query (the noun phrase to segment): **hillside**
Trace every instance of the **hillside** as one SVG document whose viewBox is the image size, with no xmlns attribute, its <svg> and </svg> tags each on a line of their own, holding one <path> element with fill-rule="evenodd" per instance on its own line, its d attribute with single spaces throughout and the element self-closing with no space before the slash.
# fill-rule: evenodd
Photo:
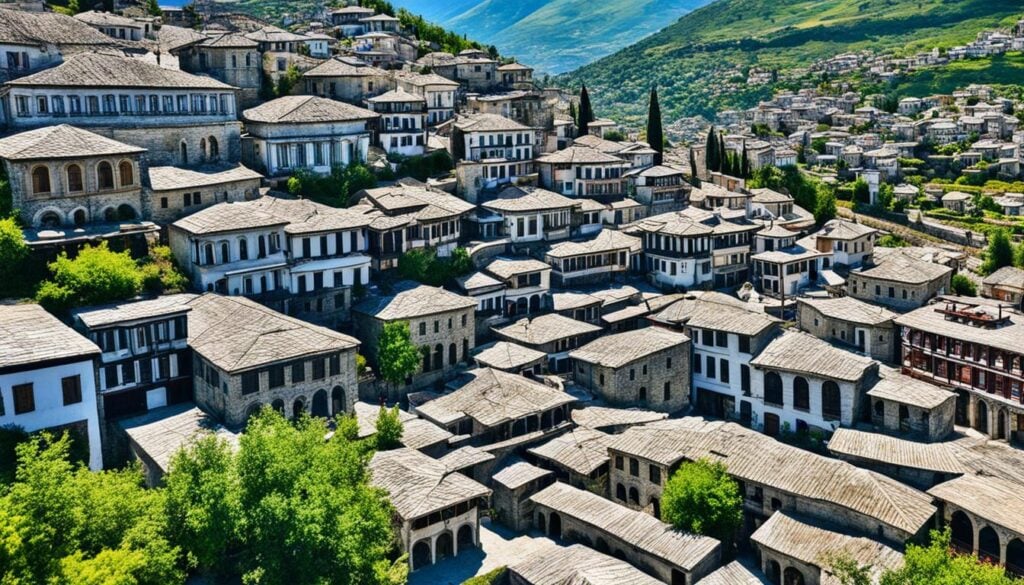
<svg viewBox="0 0 1024 585">
<path fill-rule="evenodd" d="M 665 27 L 690 11 L 706 4 L 709 0 L 538 0 L 454 0 L 447 2 L 432 0 L 392 0 L 396 7 L 401 6 L 430 20 L 483 43 L 496 45 L 504 55 L 513 55 L 543 72 L 558 73 L 569 71 L 609 54 Z"/>
<path fill-rule="evenodd" d="M 771 86 L 747 87 L 743 82 L 746 70 L 754 66 L 785 71 L 808 66 L 815 61 L 841 53 L 864 50 L 893 50 L 910 53 L 938 46 L 947 47 L 972 40 L 980 30 L 1011 26 L 1024 11 L 1024 4 L 1016 1 L 966 0 L 719 0 L 682 17 L 669 27 L 625 49 L 559 78 L 559 82 L 572 88 L 586 82 L 599 113 L 633 123 L 641 121 L 646 107 L 646 95 L 652 83 L 658 83 L 662 109 L 668 119 L 686 115 L 710 115 L 719 110 L 751 106 L 772 94 Z M 971 74 L 975 83 L 997 83 L 984 68 Z"/>
</svg>

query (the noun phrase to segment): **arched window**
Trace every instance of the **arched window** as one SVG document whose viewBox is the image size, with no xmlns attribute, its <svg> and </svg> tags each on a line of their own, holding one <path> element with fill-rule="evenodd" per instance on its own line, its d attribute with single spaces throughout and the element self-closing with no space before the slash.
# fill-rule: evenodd
<svg viewBox="0 0 1024 585">
<path fill-rule="evenodd" d="M 238 239 L 239 249 L 239 260 L 248 260 L 248 252 L 247 239 L 243 237 Z"/>
<path fill-rule="evenodd" d="M 51 192 L 51 185 L 48 167 L 40 166 L 33 169 L 32 176 L 33 194 L 47 194 Z"/>
<path fill-rule="evenodd" d="M 228 242 L 222 242 L 220 246 L 221 246 L 221 263 L 227 263 L 231 261 L 230 252 L 230 247 Z"/>
<path fill-rule="evenodd" d="M 266 247 L 266 238 L 261 234 L 258 238 L 258 258 L 263 258 L 267 256 Z"/>
<path fill-rule="evenodd" d="M 444 364 L 443 353 L 444 355 L 444 348 L 442 344 L 436 344 L 434 349 L 433 362 L 433 369 L 438 370 L 442 369 Z"/>
<path fill-rule="evenodd" d="M 219 157 L 219 145 L 217 139 L 212 136 L 208 138 L 209 158 L 211 160 L 217 160 Z"/>
<path fill-rule="evenodd" d="M 68 165 L 66 172 L 67 178 L 67 187 L 69 192 L 79 192 L 84 190 L 84 185 L 82 171 L 81 167 L 76 164 Z"/>
<path fill-rule="evenodd" d="M 81 209 L 77 209 L 73 214 L 73 221 L 76 226 L 80 226 L 86 223 L 87 217 L 85 210 Z"/>
<path fill-rule="evenodd" d="M 216 261 L 214 253 L 214 248 L 212 244 L 208 243 L 204 245 L 204 255 L 203 264 L 208 265 L 212 265 L 216 264 Z"/>
<path fill-rule="evenodd" d="M 626 495 L 626 489 L 623 484 L 619 483 L 616 487 L 616 498 L 621 501 L 626 501 L 627 496 Z"/>
<path fill-rule="evenodd" d="M 189 161 L 188 158 L 188 150 L 187 145 L 183 140 L 180 145 L 180 156 L 182 165 L 187 165 Z"/>
<path fill-rule="evenodd" d="M 200 140 L 199 147 L 199 153 L 201 159 L 206 157 L 207 149 L 207 143 L 205 138 Z"/>
<path fill-rule="evenodd" d="M 458 361 L 457 347 L 455 343 L 451 343 L 449 346 L 449 365 L 454 366 Z"/>
<path fill-rule="evenodd" d="M 109 162 L 103 161 L 97 167 L 97 173 L 98 189 L 113 189 L 115 185 L 114 180 L 113 169 Z"/>
<path fill-rule="evenodd" d="M 135 209 L 130 205 L 126 204 L 122 204 L 117 208 L 118 220 L 132 220 L 136 218 L 136 214 Z"/>
<path fill-rule="evenodd" d="M 765 395 L 764 401 L 769 404 L 783 406 L 783 386 L 781 378 L 776 372 L 767 372 L 764 377 Z"/>
<path fill-rule="evenodd" d="M 832 381 L 825 381 L 822 386 L 822 413 L 823 417 L 829 420 L 837 420 L 841 418 L 841 393 L 838 384 Z"/>
<path fill-rule="evenodd" d="M 131 162 L 126 160 L 121 162 L 119 165 L 119 173 L 121 186 L 130 186 L 134 185 L 134 170 Z"/>
<path fill-rule="evenodd" d="M 117 217 L 116 211 L 114 207 L 108 207 L 103 211 L 104 222 L 112 222 L 116 221 Z"/>
<path fill-rule="evenodd" d="M 61 218 L 55 211 L 48 211 L 43 213 L 39 221 L 40 226 L 50 228 L 59 227 L 62 222 Z"/>
<path fill-rule="evenodd" d="M 636 487 L 629 487 L 629 501 L 630 503 L 639 505 L 639 493 Z"/>
<path fill-rule="evenodd" d="M 801 376 L 797 376 L 793 381 L 794 403 L 794 408 L 801 410 L 809 410 L 809 386 L 807 380 Z"/>
</svg>

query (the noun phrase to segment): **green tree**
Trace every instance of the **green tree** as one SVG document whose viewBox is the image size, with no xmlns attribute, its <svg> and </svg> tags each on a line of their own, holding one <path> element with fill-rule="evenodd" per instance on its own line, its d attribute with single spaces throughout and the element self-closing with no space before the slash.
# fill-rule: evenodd
<svg viewBox="0 0 1024 585">
<path fill-rule="evenodd" d="M 718 143 L 719 167 L 717 170 L 722 173 L 727 173 L 728 171 L 726 166 L 729 161 L 728 156 L 729 156 L 723 132 L 718 134 L 718 135 Z"/>
<path fill-rule="evenodd" d="M 573 123 L 578 126 L 578 117 L 575 102 L 570 101 L 569 106 L 569 116 Z"/>
<path fill-rule="evenodd" d="M 879 191 L 877 201 L 877 205 L 883 209 L 888 209 L 892 208 L 893 203 L 895 196 L 893 185 L 884 182 L 879 188 Z"/>
<path fill-rule="evenodd" d="M 13 218 L 0 219 L 0 291 L 6 291 L 11 289 L 17 280 L 23 263 L 29 254 L 29 249 L 24 240 L 21 230 Z"/>
<path fill-rule="evenodd" d="M 827 139 L 823 137 L 819 137 L 812 140 L 811 145 L 811 149 L 820 154 L 825 154 L 827 147 Z"/>
<path fill-rule="evenodd" d="M 375 436 L 377 449 L 382 451 L 395 449 L 401 446 L 401 440 L 403 433 L 403 425 L 400 418 L 397 404 L 389 410 L 382 405 L 377 418 L 375 426 L 376 431 Z"/>
<path fill-rule="evenodd" d="M 1014 253 L 1014 266 L 1020 268 L 1024 268 L 1024 242 L 1016 246 Z"/>
<path fill-rule="evenodd" d="M 416 372 L 419 366 L 421 357 L 418 349 L 411 341 L 411 336 L 408 322 L 398 321 L 385 324 L 378 340 L 378 367 L 381 377 L 389 383 L 395 385 L 403 383 L 407 377 Z"/>
<path fill-rule="evenodd" d="M 649 109 L 646 130 L 647 141 L 656 152 L 654 159 L 654 165 L 661 165 L 663 161 L 664 143 L 664 137 L 662 123 L 662 116 L 658 99 L 657 88 L 653 87 L 650 94 Z"/>
<path fill-rule="evenodd" d="M 991 232 L 988 237 L 988 245 L 984 254 L 984 261 L 981 267 L 981 271 L 985 274 L 990 274 L 1003 267 L 1012 265 L 1014 258 L 1014 250 L 1008 232 L 1003 229 L 998 229 Z"/>
<path fill-rule="evenodd" d="M 706 137 L 705 154 L 705 167 L 708 173 L 715 172 L 719 167 L 719 162 L 720 154 L 718 151 L 718 143 L 716 137 L 716 128 L 712 125 Z"/>
<path fill-rule="evenodd" d="M 162 11 L 159 6 L 158 0 L 146 0 L 146 12 L 151 16 L 162 16 Z"/>
<path fill-rule="evenodd" d="M 961 296 L 967 296 L 972 297 L 977 296 L 976 286 L 972 280 L 963 274 L 955 274 L 951 280 L 951 291 L 955 294 Z"/>
<path fill-rule="evenodd" d="M 589 126 L 595 119 L 588 91 L 584 83 L 581 88 L 579 96 L 578 121 L 577 120 L 578 134 L 583 137 L 589 133 Z"/>
<path fill-rule="evenodd" d="M 169 472 L 165 478 L 166 496 L 165 512 L 168 519 L 168 533 L 174 542 L 179 543 L 185 553 L 188 565 L 205 574 L 224 576 L 236 573 L 239 568 L 234 565 L 240 548 L 240 537 L 235 528 L 241 514 L 238 498 L 238 479 L 234 453 L 227 441 L 213 434 L 198 439 L 172 457 Z"/>
<path fill-rule="evenodd" d="M 748 153 L 746 142 L 744 142 L 742 150 L 741 161 L 740 173 L 743 178 L 750 178 L 751 174 L 751 166 Z"/>
<path fill-rule="evenodd" d="M 873 585 L 874 580 L 869 566 L 862 566 L 846 551 L 827 556 L 821 560 L 822 566 L 827 568 L 832 575 L 839 580 L 840 585 Z"/>
<path fill-rule="evenodd" d="M 68 0 L 67 7 L 67 12 L 71 15 L 77 14 L 81 11 L 80 4 L 79 0 Z"/>
<path fill-rule="evenodd" d="M 855 202 L 862 203 L 868 203 L 870 200 L 870 188 L 868 184 L 864 179 L 859 177 L 856 180 L 853 185 L 853 198 Z"/>
<path fill-rule="evenodd" d="M 119 253 L 110 250 L 104 241 L 98 246 L 86 246 L 80 250 L 76 258 L 70 259 L 65 252 L 48 266 L 52 274 L 51 279 L 43 282 L 36 295 L 37 301 L 51 311 L 60 311 L 76 306 L 99 304 L 130 298 L 142 291 L 143 273 L 127 251 Z"/>
<path fill-rule="evenodd" d="M 932 530 L 929 544 L 925 546 L 911 543 L 907 545 L 904 557 L 904 564 L 900 569 L 887 571 L 881 576 L 880 585 L 1018 585 L 1022 582 L 1007 576 L 1001 567 L 980 562 L 976 556 L 954 554 L 950 549 L 950 533 L 948 529 L 942 532 Z"/>
<path fill-rule="evenodd" d="M 699 460 L 682 464 L 668 481 L 663 493 L 661 511 L 662 519 L 677 529 L 716 538 L 724 543 L 731 543 L 742 522 L 742 512 L 743 498 L 738 485 L 728 474 L 724 463 Z"/>
<path fill-rule="evenodd" d="M 821 225 L 835 218 L 837 211 L 836 200 L 834 194 L 824 191 L 818 194 L 817 204 L 813 212 L 816 222 Z"/>
<path fill-rule="evenodd" d="M 85 467 L 70 463 L 70 440 L 67 434 L 58 439 L 43 433 L 17 445 L 18 468 L 15 481 L 0 499 L 0 583 L 98 584 L 103 583 L 154 585 L 184 582 L 184 575 L 178 567 L 179 551 L 164 537 L 163 492 L 142 488 L 142 475 L 137 467 L 116 471 L 91 472 Z"/>
<path fill-rule="evenodd" d="M 696 158 L 694 149 L 692 147 L 688 149 L 689 153 L 689 163 L 691 174 L 690 179 L 692 184 L 697 187 L 700 187 L 700 181 L 698 175 L 698 170 Z"/>
</svg>

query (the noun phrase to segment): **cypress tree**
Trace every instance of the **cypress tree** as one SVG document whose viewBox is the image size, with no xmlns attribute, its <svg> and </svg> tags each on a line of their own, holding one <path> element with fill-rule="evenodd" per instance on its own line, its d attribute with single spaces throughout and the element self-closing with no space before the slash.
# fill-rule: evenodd
<svg viewBox="0 0 1024 585">
<path fill-rule="evenodd" d="M 589 134 L 589 124 L 594 121 L 594 116 L 587 88 L 583 84 L 579 98 L 580 103 L 578 111 L 578 132 L 581 137 Z"/>
<path fill-rule="evenodd" d="M 695 154 L 694 149 L 691 147 L 689 150 L 689 160 L 691 172 L 691 181 L 694 186 L 700 186 L 700 181 L 698 177 L 698 172 Z M 1024 246 L 1020 249 L 1024 250 Z"/>
<path fill-rule="evenodd" d="M 741 174 L 742 178 L 750 178 L 751 170 L 747 147 L 746 143 L 744 141 L 742 153 L 741 168 Z"/>
<path fill-rule="evenodd" d="M 711 126 L 707 136 L 705 152 L 705 166 L 708 173 L 715 172 L 718 168 L 718 144 L 715 138 L 715 127 Z"/>
<path fill-rule="evenodd" d="M 728 152 L 723 134 L 719 133 L 718 137 L 719 143 L 718 149 L 720 158 L 719 161 L 720 163 L 719 172 L 726 173 L 728 172 Z"/>
<path fill-rule="evenodd" d="M 654 157 L 654 165 L 661 165 L 663 161 L 664 139 L 661 114 L 657 91 L 656 87 L 652 87 L 650 98 L 647 126 L 647 140 L 656 153 Z"/>
<path fill-rule="evenodd" d="M 575 125 L 578 121 L 577 111 L 576 109 L 575 102 L 570 101 L 569 108 L 569 115 Z"/>
</svg>

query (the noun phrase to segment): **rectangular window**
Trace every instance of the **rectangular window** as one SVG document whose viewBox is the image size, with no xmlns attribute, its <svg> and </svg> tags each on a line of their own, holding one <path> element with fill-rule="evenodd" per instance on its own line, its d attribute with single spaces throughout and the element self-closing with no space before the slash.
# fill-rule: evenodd
<svg viewBox="0 0 1024 585">
<path fill-rule="evenodd" d="M 713 379 L 716 378 L 716 363 L 715 359 L 711 356 L 707 356 L 706 361 L 706 376 Z"/>
<path fill-rule="evenodd" d="M 693 369 L 694 373 L 701 374 L 702 372 L 702 358 L 700 354 L 695 353 L 693 357 Z"/>
<path fill-rule="evenodd" d="M 710 330 L 703 330 L 703 345 L 710 347 L 714 345 L 714 332 Z"/>
<path fill-rule="evenodd" d="M 616 456 L 615 459 L 615 466 L 617 470 L 623 470 L 624 468 L 624 458 L 621 456 Z"/>
<path fill-rule="evenodd" d="M 720 381 L 724 383 L 730 383 L 730 375 L 729 364 L 727 360 L 721 358 L 720 363 Z"/>
<path fill-rule="evenodd" d="M 79 375 L 76 375 L 62 378 L 61 382 L 62 386 L 63 402 L 65 406 L 82 402 L 81 380 Z"/>
<path fill-rule="evenodd" d="M 340 375 L 340 364 L 341 360 L 340 358 L 340 354 L 336 354 L 329 357 L 329 370 L 331 376 L 336 376 Z"/>
<path fill-rule="evenodd" d="M 751 341 L 750 336 L 744 335 L 739 335 L 739 351 L 743 353 L 751 353 Z"/>
<path fill-rule="evenodd" d="M 661 481 L 661 468 L 653 464 L 649 464 L 649 478 L 652 483 L 660 485 Z"/>
<path fill-rule="evenodd" d="M 312 361 L 312 379 L 317 380 L 323 379 L 326 375 L 325 362 L 323 358 L 317 358 Z"/>
<path fill-rule="evenodd" d="M 12 389 L 14 401 L 14 413 L 17 415 L 31 412 L 35 410 L 33 383 L 26 384 L 14 385 Z"/>
<path fill-rule="evenodd" d="M 630 470 L 630 475 L 636 477 L 640 477 L 639 468 L 639 462 L 636 458 L 631 458 L 629 462 Z"/>
<path fill-rule="evenodd" d="M 246 372 L 241 375 L 241 391 L 243 395 L 251 394 L 259 391 L 259 372 Z"/>
<path fill-rule="evenodd" d="M 741 364 L 740 368 L 741 378 L 741 389 L 744 394 L 747 395 L 750 393 L 750 371 L 749 366 L 745 364 Z"/>
<path fill-rule="evenodd" d="M 285 370 L 284 366 L 274 366 L 269 369 L 269 373 L 268 375 L 270 388 L 277 388 L 285 385 Z"/>
<path fill-rule="evenodd" d="M 291 381 L 293 384 L 299 382 L 303 382 L 305 379 L 305 362 L 300 360 L 292 364 L 291 371 Z"/>
<path fill-rule="evenodd" d="M 726 332 L 718 331 L 715 334 L 715 345 L 719 347 L 728 347 L 728 335 Z"/>
<path fill-rule="evenodd" d="M 119 386 L 118 370 L 118 366 L 108 366 L 104 368 L 104 376 L 105 388 L 113 388 Z"/>
</svg>

